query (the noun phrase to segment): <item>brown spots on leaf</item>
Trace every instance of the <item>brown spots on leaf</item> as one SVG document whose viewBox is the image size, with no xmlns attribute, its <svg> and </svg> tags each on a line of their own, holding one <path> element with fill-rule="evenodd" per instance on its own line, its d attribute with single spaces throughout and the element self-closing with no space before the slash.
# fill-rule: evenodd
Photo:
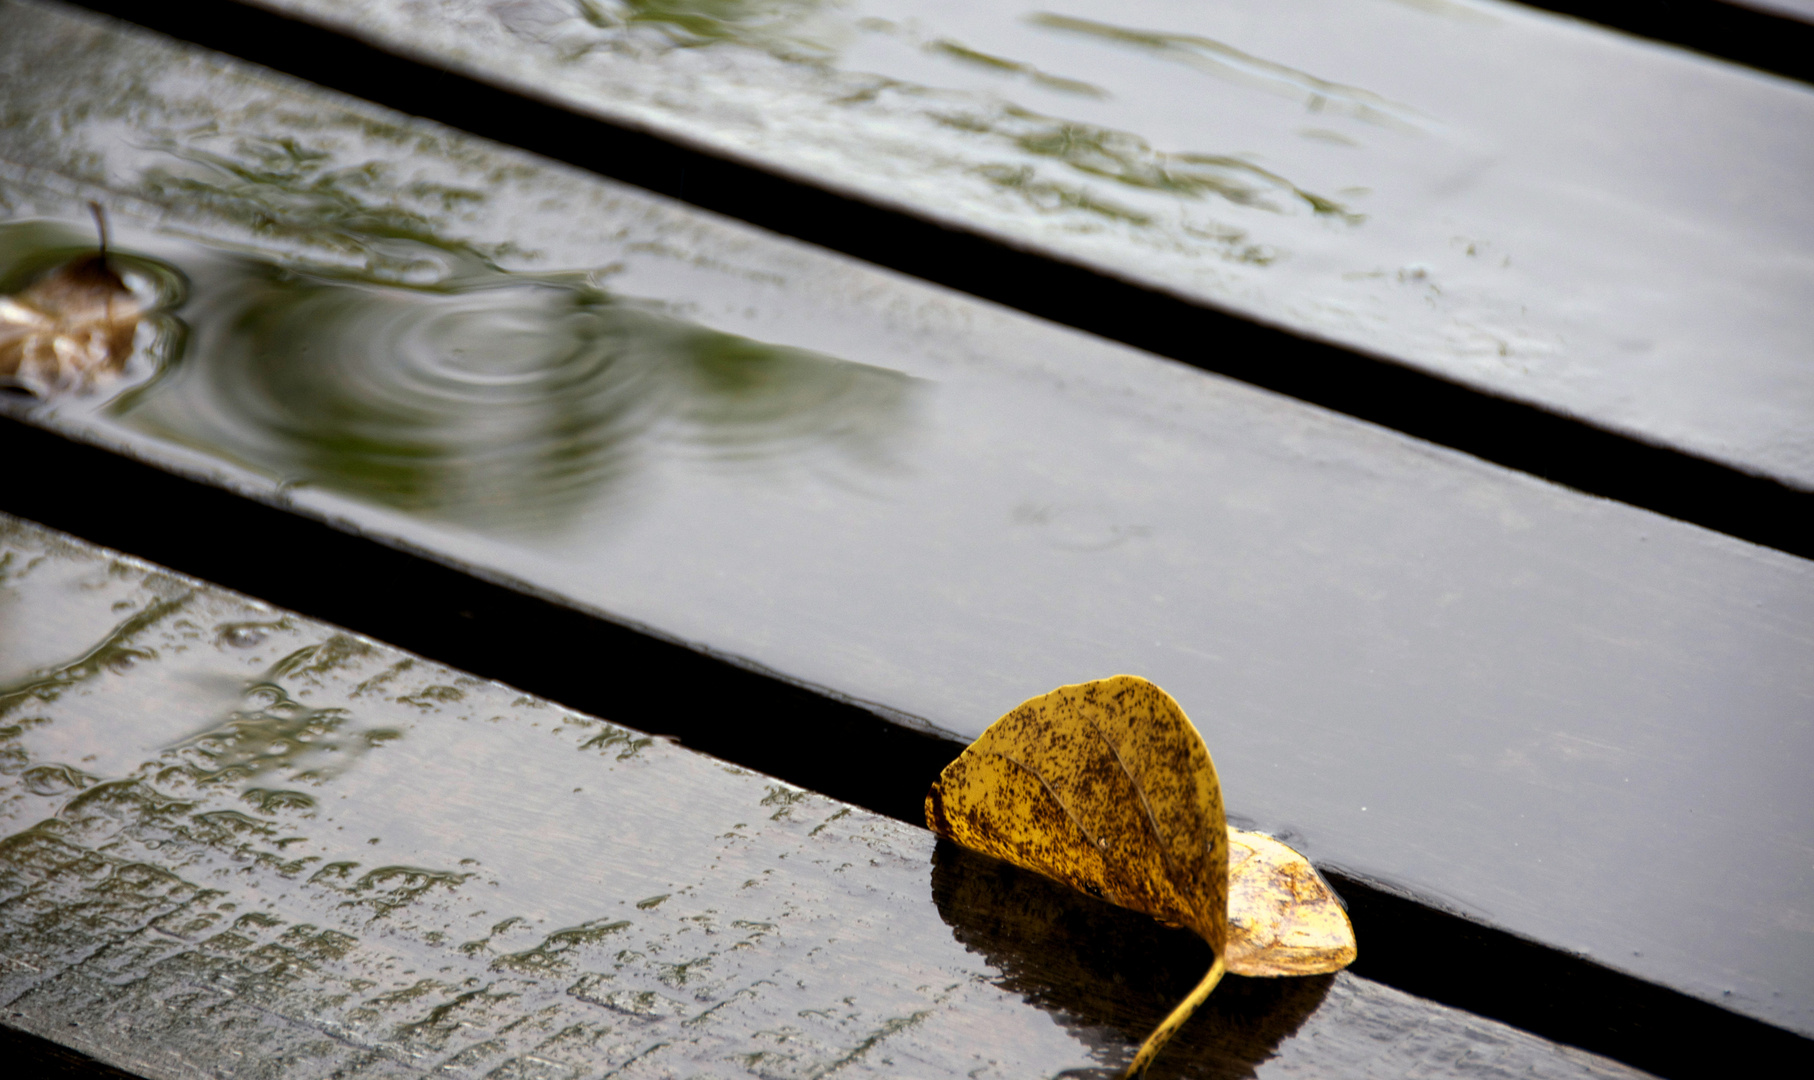
<svg viewBox="0 0 1814 1080">
<path fill-rule="evenodd" d="M 1200 986 L 1148 1039 L 1129 1074 L 1141 1069 L 1214 987 L 1224 969 L 1248 975 L 1303 975 L 1338 970 L 1355 958 L 1353 931 L 1332 892 L 1303 857 L 1272 838 L 1228 829 L 1216 770 L 1199 733 L 1170 695 L 1146 680 L 1126 675 L 1063 687 L 1026 702 L 996 721 L 943 772 L 926 799 L 927 827 L 956 843 L 1057 880 L 1098 898 L 1195 931 L 1217 951 L 1217 961 Z"/>
<path fill-rule="evenodd" d="M 1198 733 L 1170 695 L 1144 679 L 1122 676 L 1063 688 L 1025 703 L 999 720 L 943 773 L 928 802 L 941 813 L 928 819 L 931 828 L 961 844 L 1032 869 L 1119 904 L 1192 929 L 1220 949 L 1226 923 L 1226 829 L 1214 767 Z"/>
</svg>

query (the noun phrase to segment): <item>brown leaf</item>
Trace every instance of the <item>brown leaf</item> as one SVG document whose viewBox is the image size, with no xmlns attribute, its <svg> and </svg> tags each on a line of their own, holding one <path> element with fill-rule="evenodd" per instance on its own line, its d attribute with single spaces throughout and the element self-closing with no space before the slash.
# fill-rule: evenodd
<svg viewBox="0 0 1814 1080">
<path fill-rule="evenodd" d="M 943 772 L 927 797 L 927 819 L 932 830 L 965 846 L 1036 871 L 1101 898 L 1194 930 L 1220 952 L 1226 936 L 1227 866 L 1226 828 L 1216 772 L 1200 736 L 1169 695 L 1143 678 L 1118 676 L 1062 688 L 1027 702 L 998 720 Z"/>
<path fill-rule="evenodd" d="M 1202 983 L 1150 1036 L 1127 1073 L 1137 1075 L 1229 969 L 1258 976 L 1334 971 L 1354 959 L 1353 934 L 1339 905 L 1306 859 L 1274 839 L 1227 829 L 1216 770 L 1199 733 L 1170 695 L 1144 679 L 1124 675 L 1062 688 L 1024 703 L 998 720 L 942 772 L 926 798 L 926 818 L 931 830 L 962 845 L 1053 878 L 1092 895 L 1192 930 L 1207 940 L 1218 955 Z M 1231 879 L 1230 848 L 1238 871 Z"/>
<path fill-rule="evenodd" d="M 143 312 L 141 304 L 111 266 L 105 249 L 104 225 L 101 251 L 66 262 L 18 294 L 0 297 L 0 381 L 18 386 L 40 396 L 86 389 L 118 377 L 131 355 L 138 323 Z M 105 222 L 97 208 L 97 223 Z"/>
<path fill-rule="evenodd" d="M 1283 843 L 1264 834 L 1229 829 L 1229 927 L 1226 961 L 1229 972 L 1249 977 L 1313 975 L 1336 971 L 1351 964 L 1358 953 L 1352 927 L 1337 897 L 1305 857 Z"/>
</svg>

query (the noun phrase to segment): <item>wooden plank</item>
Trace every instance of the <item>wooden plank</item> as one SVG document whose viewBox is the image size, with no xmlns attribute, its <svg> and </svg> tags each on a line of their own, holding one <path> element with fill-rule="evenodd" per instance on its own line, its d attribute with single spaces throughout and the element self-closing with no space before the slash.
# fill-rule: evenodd
<svg viewBox="0 0 1814 1080">
<path fill-rule="evenodd" d="M 1200 942 L 986 859 L 936 847 L 930 834 L 11 518 L 0 516 L 0 625 L 9 636 L 0 683 L 0 1019 L 146 1077 L 495 1076 L 843 1075 L 1018 1076 L 1116 1067 L 1206 959 Z M 1612 1078 L 1644 1074 L 1346 975 L 1306 980 L 1233 980 L 1152 1075 L 1530 1076 Z M 72 640 L 60 660 L 22 673 L 17 642 L 29 634 L 41 656 Z"/>
<path fill-rule="evenodd" d="M 1062 262 L 976 232 L 950 228 L 895 208 L 830 192 L 821 186 L 590 116 L 346 36 L 231 0 L 201 0 L 161 7 L 86 0 L 84 5 L 414 115 L 422 116 L 1027 312 L 1425 439 L 1601 497 L 1612 498 L 1805 557 L 1814 556 L 1814 542 L 1798 524 L 1810 514 L 1814 495 L 1763 476 L 1509 398 L 1493 396 L 1418 369 L 1255 323 L 1078 263 Z"/>
<path fill-rule="evenodd" d="M 1808 749 L 1809 564 L 1639 511 L 1593 500 L 1350 421 L 968 300 L 207 56 L 38 6 L 11 4 L 3 59 L 9 106 L 32 121 L 0 132 L 10 212 L 78 218 L 78 198 L 99 193 L 114 207 L 122 246 L 171 259 L 210 304 L 227 304 L 270 266 L 229 260 L 223 245 L 318 268 L 300 281 L 342 297 L 390 295 L 371 281 L 323 277 L 324 263 L 387 274 L 469 247 L 527 275 L 487 284 L 559 291 L 550 271 L 594 267 L 626 307 L 738 336 L 737 355 L 781 357 L 803 386 L 895 387 L 878 426 L 808 428 L 695 424 L 688 409 L 583 453 L 584 498 L 511 470 L 511 441 L 467 458 L 494 418 L 522 418 L 514 404 L 482 397 L 484 424 L 462 427 L 413 488 L 372 488 L 362 461 L 310 455 L 322 412 L 273 442 L 257 410 L 331 399 L 344 372 L 312 363 L 239 399 L 226 321 L 195 307 L 193 358 L 124 412 L 93 398 L 15 414 L 564 603 L 819 689 L 909 725 L 965 737 L 1030 692 L 1119 668 L 1150 674 L 1186 702 L 1229 774 L 1231 806 L 1258 827 L 1289 832 L 1318 860 L 1796 1032 L 1813 1027 L 1807 863 L 1784 858 L 1810 831 L 1798 762 Z M 350 587 L 382 599 L 391 583 L 349 564 Z M 780 435 L 769 457 L 718 453 Z M 159 520 L 153 507 L 138 534 L 209 525 Z M 536 635 L 537 627 L 497 625 L 483 641 Z M 81 478 L 57 477 L 81 501 Z"/>
<path fill-rule="evenodd" d="M 1803 363 L 1814 230 L 1801 178 L 1814 168 L 1814 94 L 1808 87 L 1508 3 L 1300 0 L 1289 17 L 1262 0 L 1145 3 L 1135 19 L 1111 3 L 952 5 L 932 0 L 718 7 L 689 22 L 689 9 L 534 0 L 505 4 L 253 0 L 252 4 L 608 121 L 728 157 L 1324 341 L 1784 482 L 1804 492 L 1814 488 L 1813 384 Z M 1206 320 L 1180 359 L 1246 374 L 1248 365 L 1214 355 L 1223 324 Z M 1804 26 L 1754 15 L 1793 38 Z M 1136 342 L 1142 327 L 1109 333 Z"/>
</svg>

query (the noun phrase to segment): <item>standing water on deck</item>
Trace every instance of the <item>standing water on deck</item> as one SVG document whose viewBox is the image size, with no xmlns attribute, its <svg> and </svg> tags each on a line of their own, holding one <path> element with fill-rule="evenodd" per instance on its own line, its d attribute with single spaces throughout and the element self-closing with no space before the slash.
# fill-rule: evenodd
<svg viewBox="0 0 1814 1080">
<path fill-rule="evenodd" d="M 661 0 L 264 0 L 261 5 L 603 118 L 1282 327 L 1412 365 L 1450 379 L 1814 490 L 1814 374 L 1804 360 L 1814 321 L 1814 88 L 1498 0 Z"/>
<path fill-rule="evenodd" d="M 143 378 L 105 408 L 116 420 L 138 430 L 233 461 L 291 488 L 315 485 L 436 517 L 522 532 L 569 519 L 590 503 L 633 491 L 638 460 L 659 452 L 725 469 L 757 472 L 798 467 L 855 475 L 889 466 L 897 442 L 910 434 L 916 381 L 895 372 L 710 330 L 605 292 L 586 274 L 509 275 L 470 251 L 390 237 L 377 272 L 333 271 L 182 248 L 172 264 L 140 257 L 129 260 L 163 285 L 159 308 L 175 308 L 178 324 L 143 338 L 135 363 Z M 0 225 L 0 290 L 9 292 L 71 253 L 68 231 L 43 222 Z"/>
</svg>

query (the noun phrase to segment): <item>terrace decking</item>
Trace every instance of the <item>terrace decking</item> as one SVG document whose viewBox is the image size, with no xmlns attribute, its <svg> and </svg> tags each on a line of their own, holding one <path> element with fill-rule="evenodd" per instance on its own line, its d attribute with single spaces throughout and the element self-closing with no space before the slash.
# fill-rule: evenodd
<svg viewBox="0 0 1814 1080">
<path fill-rule="evenodd" d="M 352 693 L 402 656 L 353 636 L 347 666 L 275 683 L 337 732 L 398 729 L 321 786 L 353 801 L 334 827 L 383 820 L 370 853 L 326 835 L 331 803 L 240 807 L 249 781 L 197 786 L 155 822 L 142 792 L 105 823 L 87 809 L 155 761 L 183 786 L 253 710 L 235 695 L 281 657 L 222 644 L 227 615 L 158 626 L 157 659 L 122 674 L 79 659 L 110 632 L 111 589 L 140 611 L 173 588 L 209 610 L 250 603 L 133 563 L 88 593 L 26 585 L 0 614 L 0 682 L 68 668 L 70 718 L 19 734 L 33 762 L 15 777 L 19 994 L 12 1023 L 152 1077 L 210 1072 L 247 1054 L 284 1077 L 449 1067 L 476 1075 L 688 1068 L 815 1076 L 832 1069 L 939 1075 L 1112 1065 L 1146 1022 L 1126 987 L 1185 977 L 1176 940 L 946 852 L 934 870 L 928 834 L 658 742 L 589 720 L 579 708 L 911 820 L 930 770 L 1007 707 L 1061 682 L 1133 670 L 1169 688 L 1204 730 L 1241 823 L 1289 836 L 1356 900 L 1362 965 L 1315 990 L 1241 989 L 1175 1066 L 1182 1075 L 1240 1075 L 1246 1067 L 1350 1075 L 1616 1072 L 1624 1067 L 1367 980 L 1377 975 L 1672 1075 L 1716 1074 L 1734 1042 L 1807 1055 L 1814 1018 L 1809 799 L 1800 764 L 1814 748 L 1814 570 L 1794 555 L 1589 495 L 57 4 L 0 2 L 0 280 L 81 247 L 84 199 L 110 208 L 119 258 L 170 268 L 184 295 L 121 392 L 8 409 L 0 437 L 15 462 L 0 506 L 459 665 L 469 677 L 418 660 L 409 690 Z M 521 312 L 571 331 L 506 379 L 411 367 L 421 340 L 477 350 Z M 767 53 L 698 51 L 668 68 L 630 49 L 619 80 L 678 79 L 710 98 L 725 80 L 791 71 Z M 1631 63 L 1800 110 L 1806 90 L 1599 42 Z M 113 558 L 18 523 L 14 547 L 75 580 Z M 1709 391 L 1700 402 L 1750 432 L 1761 410 L 1806 416 L 1794 380 L 1779 397 Z M 507 83 L 557 38 L 517 28 L 479 51 Z M 1797 485 L 1791 439 L 1770 437 L 1724 460 Z M 1105 950 L 1071 946 L 1096 934 L 1172 958 L 1121 983 Z M 48 856 L 68 820 L 121 839 L 123 854 Z M 1416 946 L 1439 929 L 1459 960 L 1513 963 L 1497 989 Z M 354 30 L 390 44 L 421 29 L 385 5 Z M 542 89 L 588 116 L 605 106 L 579 93 L 584 59 Z M 1591 413 L 1559 377 L 1521 383 L 1539 403 Z M 275 611 L 288 646 L 320 646 L 337 631 Z M 229 881 L 237 915 L 177 934 Z M 357 939 L 341 959 L 310 954 L 296 927 Z M 148 836 L 194 858 L 195 874 L 139 850 Z M 142 886 L 117 917 L 84 892 Z M 1394 358 L 1460 379 L 1441 359 L 1405 344 Z M 1646 421 L 1638 431 L 1696 455 L 1709 448 Z M 796 873 L 745 910 L 741 883 Z M 1753 374 L 1793 364 L 1793 326 Z M 65 759 L 90 742 L 117 756 L 105 770 Z M 1791 321 L 1808 313 L 1781 291 L 1753 298 Z M 1095 260 L 1054 227 L 1044 254 Z M 562 704 L 510 704 L 496 677 Z M 805 149 L 769 130 L 766 166 Z M 841 871 L 819 849 L 882 851 Z M 963 217 L 1005 236 L 1035 218 Z M 828 186 L 868 183 L 814 158 Z M 988 911 L 1051 913 L 1009 925 Z"/>
<path fill-rule="evenodd" d="M 1208 951 L 1187 935 L 934 842 L 929 833 L 0 514 L 1 694 L 0 990 L 6 1022 L 146 1077 L 657 1077 L 678 1075 L 1023 1077 L 1123 1065 L 1173 991 L 1198 979 Z M 1238 980 L 1183 1032 L 1151 1075 L 1523 1076 L 1607 1080 L 1641 1073 L 1345 974 L 1301 980 Z"/>
</svg>

